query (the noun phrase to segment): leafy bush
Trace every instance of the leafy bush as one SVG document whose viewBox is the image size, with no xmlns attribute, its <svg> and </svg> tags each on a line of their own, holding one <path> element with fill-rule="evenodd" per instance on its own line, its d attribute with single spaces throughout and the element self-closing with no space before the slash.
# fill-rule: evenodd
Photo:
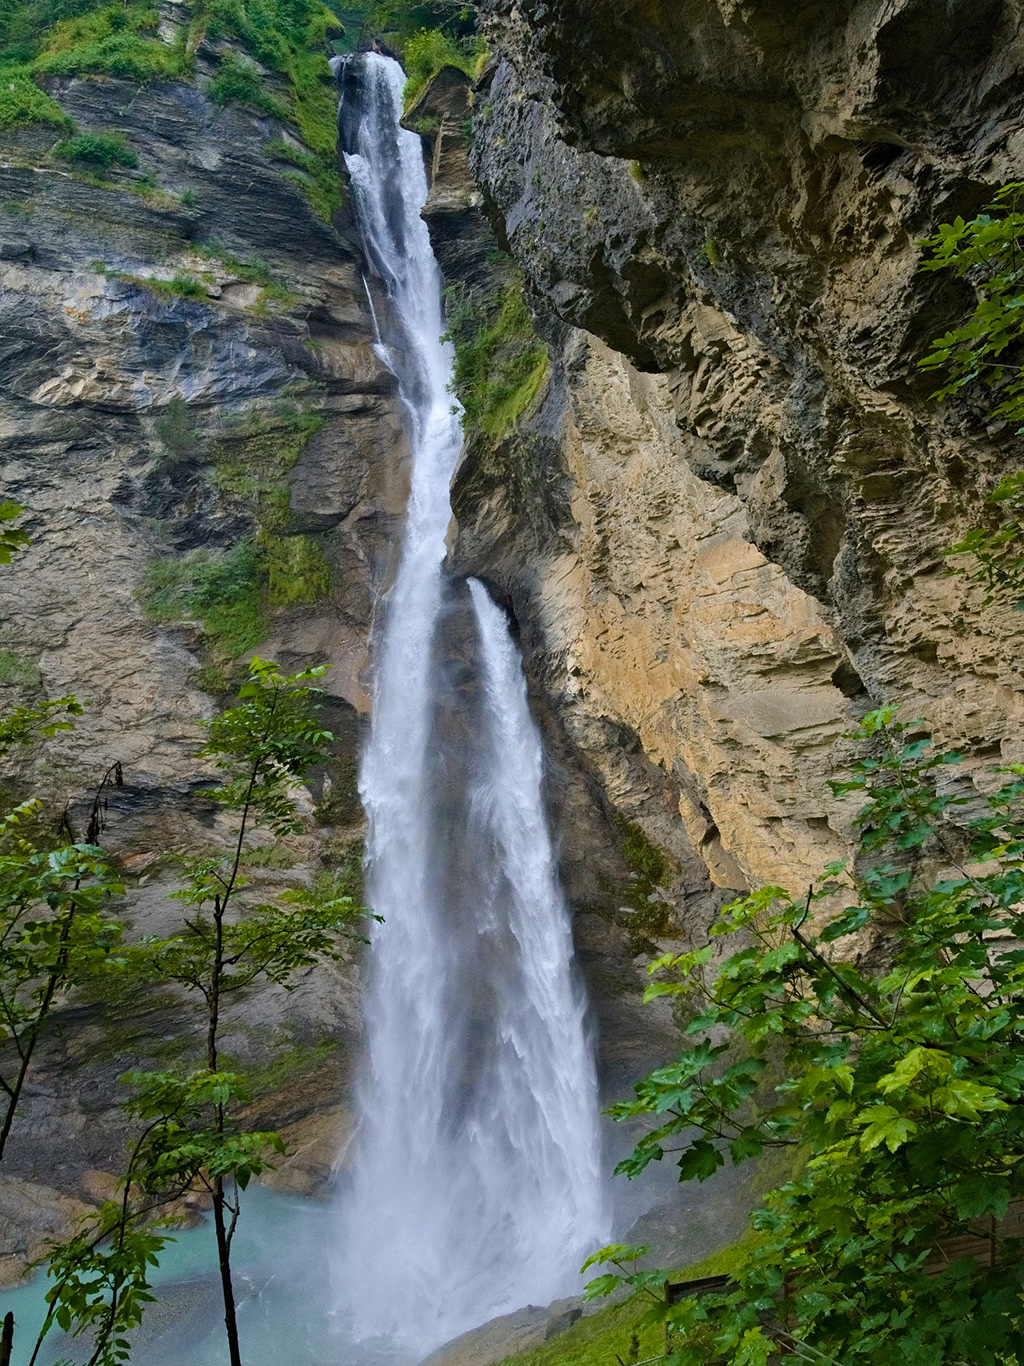
<svg viewBox="0 0 1024 1366">
<path fill-rule="evenodd" d="M 531 315 L 524 300 L 519 276 L 515 274 L 506 286 L 491 298 L 478 302 L 464 292 L 452 288 L 445 294 L 450 333 L 455 349 L 453 390 L 463 405 L 466 431 L 478 431 L 498 441 L 510 431 L 540 392 L 550 371 L 547 348 L 534 331 Z"/>
<path fill-rule="evenodd" d="M 715 969 L 713 945 L 656 961 L 646 999 L 670 995 L 686 1003 L 689 1040 L 676 1061 L 637 1083 L 635 1100 L 612 1108 L 616 1120 L 654 1123 L 619 1170 L 632 1177 L 671 1150 L 682 1180 L 706 1180 L 729 1159 L 737 1165 L 774 1149 L 808 1157 L 803 1173 L 769 1194 L 753 1221 L 764 1240 L 749 1246 L 728 1291 L 668 1309 L 669 1321 L 684 1334 L 674 1360 L 681 1366 L 751 1366 L 812 1360 L 855 1366 L 886 1366 L 897 1359 L 918 1366 L 1013 1366 L 1024 1338 L 1024 1247 L 1012 1228 L 999 1225 L 1013 1202 L 1024 1199 L 1024 976 L 1019 945 L 1024 936 L 1024 765 L 1003 769 L 1001 785 L 987 799 L 968 798 L 953 774 L 960 755 L 934 752 L 929 738 L 883 709 L 866 717 L 857 737 L 869 750 L 835 793 L 861 793 L 860 852 L 852 871 L 833 864 L 806 898 L 768 887 L 726 907 L 712 934 L 738 937 L 741 946 Z M 593 1292 L 660 1286 L 664 1273 L 627 1270 L 625 1263 L 643 1250 L 614 1247 L 593 1260 L 620 1266 L 592 1283 Z M 885 953 L 865 951 L 864 934 L 885 930 Z M 684 1336 L 696 1327 L 713 1336 L 713 1350 Z M 983 811 L 970 820 L 972 799 Z"/>
<path fill-rule="evenodd" d="M 56 102 L 36 85 L 28 71 L 16 68 L 3 70 L 0 74 L 0 130 L 40 123 L 49 124 L 59 127 L 71 127 L 71 121 Z"/>
<path fill-rule="evenodd" d="M 220 105 L 235 102 L 248 106 L 276 118 L 287 119 L 287 112 L 279 102 L 265 92 L 259 70 L 251 64 L 228 54 L 222 60 L 219 68 L 208 89 L 211 100 Z"/>
<path fill-rule="evenodd" d="M 440 28 L 424 28 L 404 41 L 402 52 L 407 78 L 405 93 L 406 107 L 410 107 L 418 94 L 444 66 L 450 65 L 472 76 L 476 60 L 476 51 L 455 40 Z"/>
<path fill-rule="evenodd" d="M 133 168 L 138 167 L 138 157 L 121 134 L 98 134 L 82 133 L 61 141 L 54 148 L 55 155 L 71 163 L 82 163 L 107 169 L 113 166 Z"/>
<path fill-rule="evenodd" d="M 1024 318 L 1020 296 L 1024 278 L 1024 181 L 1006 185 L 987 208 L 973 220 L 965 221 L 962 217 L 942 226 L 922 244 L 931 252 L 921 265 L 922 271 L 950 271 L 973 286 L 979 298 L 970 321 L 936 339 L 919 365 L 926 371 L 945 373 L 947 379 L 935 396 L 941 398 L 949 397 L 978 381 L 998 387 L 1000 399 L 994 414 L 1012 421 L 1024 423 L 1024 369 L 1014 351 L 1024 337 Z"/>
<path fill-rule="evenodd" d="M 963 571 L 987 590 L 984 602 L 986 606 L 1002 596 L 1013 597 L 1017 611 L 1024 609 L 1024 472 L 1016 472 L 1001 479 L 987 501 L 1000 515 L 999 524 L 993 528 L 974 528 L 946 553 L 951 556 L 968 555 L 973 556 L 973 565 Z"/>
</svg>

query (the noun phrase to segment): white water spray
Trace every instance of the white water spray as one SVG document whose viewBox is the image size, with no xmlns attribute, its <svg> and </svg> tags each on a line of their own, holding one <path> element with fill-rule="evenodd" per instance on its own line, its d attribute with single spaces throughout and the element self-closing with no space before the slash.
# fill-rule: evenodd
<svg viewBox="0 0 1024 1366">
<path fill-rule="evenodd" d="M 367 53 L 348 72 L 354 107 L 342 110 L 356 212 L 369 259 L 388 292 L 393 324 L 383 341 L 408 414 L 412 456 L 411 492 L 402 549 L 377 660 L 373 728 L 359 783 L 368 818 L 367 900 L 385 922 L 374 930 L 365 1006 L 366 1048 L 357 1088 L 358 1132 L 343 1213 L 342 1296 L 360 1337 L 386 1337 L 422 1353 L 496 1314 L 578 1290 L 580 1261 L 605 1237 L 594 1066 L 583 995 L 573 969 L 571 935 L 542 804 L 542 753 L 519 659 L 504 616 L 480 583 L 450 584 L 443 575 L 451 478 L 462 442 L 449 391 L 453 357 L 443 333 L 440 275 L 420 212 L 427 193 L 420 139 L 399 127 L 404 79 L 397 62 Z M 459 656 L 458 681 L 445 651 Z"/>
</svg>

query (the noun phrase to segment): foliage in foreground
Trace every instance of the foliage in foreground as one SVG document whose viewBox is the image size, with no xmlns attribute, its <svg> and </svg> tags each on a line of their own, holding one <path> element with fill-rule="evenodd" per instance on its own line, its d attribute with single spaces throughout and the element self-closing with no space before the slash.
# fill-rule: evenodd
<svg viewBox="0 0 1024 1366">
<path fill-rule="evenodd" d="M 285 1149 L 276 1133 L 247 1131 L 241 1113 L 247 1098 L 244 1077 L 222 1068 L 221 1043 L 225 1006 L 260 981 L 290 989 L 298 972 L 341 955 L 347 941 L 357 938 L 364 912 L 324 882 L 283 892 L 266 902 L 243 902 L 245 841 L 257 825 L 279 838 L 302 829 L 293 798 L 296 786 L 323 758 L 332 739 L 318 718 L 321 668 L 286 677 L 268 662 L 254 658 L 236 704 L 210 721 L 204 754 L 220 772 L 223 781 L 206 795 L 236 818 L 230 851 L 197 858 L 185 866 L 185 885 L 176 895 L 185 909 L 179 928 L 168 938 L 143 942 L 128 950 L 128 969 L 145 981 L 175 988 L 199 1004 L 207 1046 L 203 1066 L 184 1073 L 138 1071 L 126 1079 L 133 1089 L 127 1113 L 138 1122 L 138 1137 L 129 1159 L 120 1200 L 107 1205 L 68 1242 L 51 1249 L 49 1311 L 39 1342 L 55 1325 L 92 1339 L 90 1366 L 115 1366 L 130 1355 L 129 1337 L 152 1297 L 148 1278 L 167 1236 L 159 1221 L 186 1192 L 205 1192 L 212 1205 L 230 1362 L 241 1366 L 231 1265 L 232 1240 L 241 1211 L 240 1193 Z"/>
<path fill-rule="evenodd" d="M 976 304 L 969 320 L 934 340 L 920 367 L 944 380 L 934 397 L 945 400 L 981 384 L 994 390 L 994 418 L 1024 425 L 1024 368 L 1019 357 L 1024 328 L 1024 181 L 1005 185 L 993 202 L 972 220 L 957 219 L 942 226 L 923 243 L 928 253 L 920 266 L 924 272 L 946 271 L 975 288 Z M 998 516 L 997 526 L 974 528 L 947 553 L 955 556 L 970 555 L 968 575 L 986 588 L 986 606 L 999 597 L 1007 597 L 1024 607 L 1024 472 L 1011 472 L 1002 477 L 987 500 Z"/>
<path fill-rule="evenodd" d="M 778 1147 L 809 1156 L 803 1174 L 768 1195 L 753 1220 L 764 1240 L 750 1247 L 729 1292 L 664 1310 L 679 1335 L 673 1360 L 680 1366 L 766 1366 L 767 1362 L 821 1361 L 859 1366 L 1014 1366 L 1024 1334 L 1024 1243 L 1000 1227 L 1012 1203 L 1024 1198 L 1024 817 L 1024 766 L 1001 770 L 1002 785 L 974 811 L 956 779 L 957 754 L 935 753 L 929 739 L 883 710 L 867 716 L 858 735 L 870 751 L 834 791 L 867 796 L 859 818 L 860 854 L 853 871 L 834 864 L 806 898 L 768 887 L 725 908 L 713 934 L 737 937 L 741 946 L 715 968 L 713 945 L 657 961 L 647 997 L 672 996 L 694 1012 L 678 1060 L 638 1082 L 634 1101 L 613 1107 L 615 1119 L 654 1123 L 619 1169 L 630 1177 L 671 1153 L 683 1180 L 705 1180 L 728 1160 L 737 1165 Z M 624 1264 L 643 1249 L 607 1248 L 591 1262 L 618 1266 L 593 1282 L 591 1293 L 608 1293 L 624 1281 L 639 1289 L 659 1287 L 665 1272 L 629 1271 Z M 944 1255 L 950 1239 L 973 1235 L 975 1256 Z M 885 933 L 885 946 L 866 953 L 866 935 Z M 713 1350 L 691 1335 L 713 1336 Z"/>
</svg>

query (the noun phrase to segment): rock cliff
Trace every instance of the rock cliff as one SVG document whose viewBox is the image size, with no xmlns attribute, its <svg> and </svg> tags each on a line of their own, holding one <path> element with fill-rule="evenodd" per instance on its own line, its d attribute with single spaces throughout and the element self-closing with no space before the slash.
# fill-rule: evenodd
<svg viewBox="0 0 1024 1366">
<path fill-rule="evenodd" d="M 126 782 L 113 796 L 103 840 L 128 877 L 127 917 L 133 933 L 160 933 L 174 924 L 175 854 L 194 852 L 227 834 L 214 807 L 197 793 L 212 776 L 197 759 L 202 721 L 229 695 L 243 658 L 256 650 L 290 668 L 327 661 L 328 723 L 338 736 L 337 755 L 305 801 L 310 833 L 250 855 L 252 895 L 326 876 L 358 892 L 361 818 L 354 788 L 355 757 L 366 706 L 364 665 L 375 598 L 387 578 L 392 534 L 405 498 L 405 446 L 390 374 L 373 352 L 373 321 L 344 208 L 315 202 L 319 166 L 286 112 L 288 85 L 263 68 L 261 99 L 275 112 L 214 98 L 213 83 L 227 61 L 253 63 L 240 45 L 202 39 L 189 75 L 143 83 L 100 73 L 44 78 L 47 91 L 83 137 L 122 139 L 136 164 L 99 166 L 61 155 L 66 129 L 37 123 L 5 131 L 0 159 L 0 403 L 4 496 L 25 505 L 31 545 L 0 577 L 0 690 L 4 705 L 75 691 L 86 712 L 74 730 L 37 749 L 4 777 L 6 798 L 37 792 L 77 817 L 109 762 L 122 761 Z M 83 1002 L 59 1028 L 33 1080 L 0 1191 L 0 1274 L 13 1275 L 77 1204 L 108 1198 L 124 1135 L 117 1077 L 132 1066 L 188 1054 L 190 1021 L 178 1002 L 146 999 Z M 289 1130 L 294 1157 L 276 1178 L 290 1189 L 308 1190 L 327 1179 L 345 1124 L 339 1106 L 359 1013 L 352 971 L 323 969 L 291 996 L 269 989 L 234 1014 L 227 1052 L 262 1066 L 272 1051 L 283 1058 L 256 1087 L 256 1119 Z M 154 43 L 179 42 L 183 11 L 170 3 Z M 336 95 L 325 49 L 319 51 L 324 96 L 331 121 Z"/>
<path fill-rule="evenodd" d="M 491 455 L 468 461 L 460 476 L 460 554 L 509 592 L 524 623 L 533 666 L 575 748 L 595 768 L 611 801 L 659 839 L 651 802 L 677 808 L 692 864 L 720 888 L 806 884 L 847 847 L 850 813 L 827 790 L 851 720 L 874 703 L 893 702 L 977 759 L 1021 755 L 1021 619 L 948 570 L 942 553 L 969 527 L 985 522 L 984 493 L 1019 457 L 1014 436 L 973 399 L 939 407 L 916 365 L 929 340 L 965 315 L 971 291 L 918 271 L 922 237 L 958 214 L 973 214 L 1022 169 L 1021 5 L 867 0 L 830 5 L 754 0 L 683 4 L 644 0 L 484 0 L 485 26 L 493 58 L 474 95 L 473 170 L 498 236 L 519 264 L 554 357 L 553 379 L 537 411 Z"/>
</svg>

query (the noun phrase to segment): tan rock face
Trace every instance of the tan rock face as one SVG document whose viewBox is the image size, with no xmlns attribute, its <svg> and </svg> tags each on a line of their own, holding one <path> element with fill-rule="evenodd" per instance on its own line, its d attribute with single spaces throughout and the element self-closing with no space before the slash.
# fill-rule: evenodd
<svg viewBox="0 0 1024 1366">
<path fill-rule="evenodd" d="M 599 342 L 590 344 L 584 369 L 571 386 L 567 462 L 573 482 L 572 515 L 579 529 L 576 549 L 552 563 L 540 588 L 541 620 L 546 640 L 565 659 L 565 706 L 614 719 L 638 736 L 646 754 L 669 773 L 685 773 L 678 808 L 694 848 L 704 853 L 714 883 L 731 889 L 763 882 L 806 882 L 843 849 L 841 821 L 833 832 L 827 822 L 834 808 L 825 785 L 833 747 L 847 720 L 847 701 L 831 679 L 841 659 L 841 645 L 813 599 L 796 587 L 750 543 L 740 500 L 697 479 L 684 463 L 678 436 L 662 421 L 668 398 L 664 382 L 638 375 Z"/>
</svg>

